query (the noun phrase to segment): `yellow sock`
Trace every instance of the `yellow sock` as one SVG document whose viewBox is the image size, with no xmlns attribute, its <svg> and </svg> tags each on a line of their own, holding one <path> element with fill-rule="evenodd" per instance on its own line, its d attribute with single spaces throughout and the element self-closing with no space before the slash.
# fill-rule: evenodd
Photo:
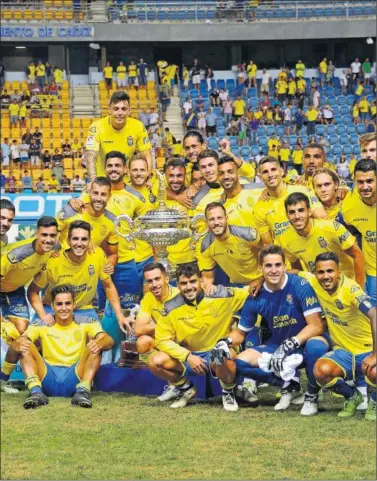
<svg viewBox="0 0 377 481">
<path fill-rule="evenodd" d="M 220 380 L 219 380 L 222 388 L 227 391 L 229 390 L 229 391 L 235 388 L 236 386 L 236 381 L 234 381 L 231 383 L 226 383 Z"/>
<path fill-rule="evenodd" d="M 84 389 L 90 392 L 91 390 L 91 382 L 87 381 L 82 381 L 76 385 L 76 390 L 80 388 Z"/>
<path fill-rule="evenodd" d="M 181 378 L 181 379 L 175 382 L 169 383 L 177 387 L 180 387 L 184 385 L 187 381 L 188 380 L 184 377 Z"/>
<path fill-rule="evenodd" d="M 6 361 L 4 361 L 1 371 L 4 374 L 8 376 L 10 376 L 13 372 L 16 367 L 16 364 L 14 363 L 10 363 Z"/>
<path fill-rule="evenodd" d="M 33 387 L 37 387 L 41 388 L 42 385 L 40 380 L 38 376 L 36 375 L 32 375 L 34 376 L 30 376 L 25 380 L 25 384 L 28 390 L 30 391 Z"/>
</svg>

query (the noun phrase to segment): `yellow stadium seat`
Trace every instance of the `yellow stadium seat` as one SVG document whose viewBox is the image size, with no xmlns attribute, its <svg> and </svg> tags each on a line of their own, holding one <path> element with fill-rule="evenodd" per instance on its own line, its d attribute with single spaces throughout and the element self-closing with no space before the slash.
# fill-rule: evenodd
<svg viewBox="0 0 377 481">
<path fill-rule="evenodd" d="M 20 128 L 18 127 L 12 127 L 11 132 L 11 136 L 13 139 L 17 139 L 18 140 L 20 138 L 21 134 Z"/>
<path fill-rule="evenodd" d="M 43 118 L 42 121 L 42 127 L 46 129 L 49 129 L 51 125 L 51 123 L 50 118 Z"/>
<path fill-rule="evenodd" d="M 69 81 L 67 80 L 63 80 L 62 85 L 62 90 L 68 90 L 69 88 Z"/>
<path fill-rule="evenodd" d="M 100 90 L 104 90 L 106 89 L 106 85 L 104 80 L 100 80 L 99 83 L 99 88 Z"/>
<path fill-rule="evenodd" d="M 20 180 L 21 176 L 21 174 L 20 170 L 14 169 L 13 171 L 14 177 L 17 179 L 15 180 Z"/>
<path fill-rule="evenodd" d="M 165 163 L 165 158 L 163 157 L 158 157 L 156 160 L 156 166 L 158 170 L 163 170 Z"/>
<path fill-rule="evenodd" d="M 49 21 L 54 19 L 54 14 L 56 13 L 52 10 L 45 10 L 44 13 L 44 18 L 45 20 L 49 20 Z"/>
<path fill-rule="evenodd" d="M 82 118 L 81 121 L 82 121 L 82 125 L 83 129 L 85 129 L 89 128 L 90 124 L 92 123 L 92 119 L 90 118 Z"/>
<path fill-rule="evenodd" d="M 8 128 L 3 128 L 2 126 L 1 131 L 1 133 L 2 139 L 7 138 L 11 137 L 10 136 L 10 129 Z"/>
<path fill-rule="evenodd" d="M 12 89 L 15 90 L 15 89 L 19 90 L 20 88 L 20 82 L 18 81 L 13 81 L 12 84 Z"/>
<path fill-rule="evenodd" d="M 47 7 L 51 7 L 52 5 L 52 0 L 44 0 L 44 2 L 43 2 L 46 8 Z"/>
<path fill-rule="evenodd" d="M 12 11 L 8 10 L 2 10 L 2 16 L 3 20 L 11 20 L 12 18 Z"/>
<path fill-rule="evenodd" d="M 23 11 L 21 10 L 14 10 L 13 13 L 13 20 L 22 20 L 23 18 Z"/>
<path fill-rule="evenodd" d="M 61 147 L 61 140 L 59 139 L 53 139 L 52 144 L 52 148 L 55 149 L 60 149 Z"/>
<path fill-rule="evenodd" d="M 68 178 L 72 180 L 73 178 L 73 170 L 72 168 L 70 169 L 65 169 L 65 174 Z"/>
<path fill-rule="evenodd" d="M 63 3 L 63 1 L 61 0 L 54 0 L 54 6 L 57 7 L 62 7 Z"/>
<path fill-rule="evenodd" d="M 70 129 L 70 118 L 64 118 L 62 121 L 63 130 L 64 128 L 66 129 Z"/>
<path fill-rule="evenodd" d="M 72 7 L 72 0 L 63 0 L 63 5 L 66 7 Z"/>
<path fill-rule="evenodd" d="M 81 138 L 81 128 L 77 129 L 78 128 L 73 128 L 73 130 L 72 134 L 73 138 Z"/>
<path fill-rule="evenodd" d="M 7 81 L 5 81 L 4 85 L 4 89 L 5 89 L 9 90 L 11 87 L 11 82 Z"/>
<path fill-rule="evenodd" d="M 39 118 L 32 118 L 31 121 L 31 125 L 33 128 L 36 127 L 40 127 L 41 121 L 41 119 Z"/>
<path fill-rule="evenodd" d="M 1 129 L 7 128 L 8 130 L 10 127 L 10 121 L 9 117 L 5 117 L 1 118 Z"/>
<path fill-rule="evenodd" d="M 34 19 L 40 21 L 38 20 L 43 20 L 43 11 L 41 10 L 34 10 Z"/>
<path fill-rule="evenodd" d="M 25 10 L 23 14 L 23 19 L 27 21 L 33 20 L 34 17 L 33 12 L 32 10 Z"/>
<path fill-rule="evenodd" d="M 56 10 L 55 13 L 55 20 L 61 21 L 59 20 L 64 20 L 64 12 L 61 10 Z"/>
<path fill-rule="evenodd" d="M 38 180 L 42 173 L 40 169 L 32 169 L 31 173 L 33 181 L 34 180 Z"/>
<path fill-rule="evenodd" d="M 68 21 L 74 20 L 73 19 L 73 12 L 70 10 L 68 10 L 64 12 L 64 19 Z"/>
<path fill-rule="evenodd" d="M 63 165 L 64 169 L 72 169 L 73 167 L 73 163 L 71 158 L 64 158 L 63 161 Z"/>
<path fill-rule="evenodd" d="M 68 99 L 70 97 L 69 93 L 70 92 L 66 90 L 62 90 L 61 95 L 61 99 Z"/>
<path fill-rule="evenodd" d="M 75 128 L 81 128 L 81 119 L 76 117 L 77 118 L 72 118 L 72 127 Z"/>
</svg>

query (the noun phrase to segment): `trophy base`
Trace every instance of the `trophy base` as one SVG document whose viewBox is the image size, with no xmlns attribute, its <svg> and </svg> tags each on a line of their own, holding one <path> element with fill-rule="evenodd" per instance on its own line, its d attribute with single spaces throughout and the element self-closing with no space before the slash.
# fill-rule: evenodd
<svg viewBox="0 0 377 481">
<path fill-rule="evenodd" d="M 136 341 L 126 341 L 121 342 L 121 360 L 120 358 L 117 364 L 117 367 L 125 367 L 135 369 L 147 369 L 147 364 L 143 361 L 141 359 L 136 347 Z"/>
</svg>

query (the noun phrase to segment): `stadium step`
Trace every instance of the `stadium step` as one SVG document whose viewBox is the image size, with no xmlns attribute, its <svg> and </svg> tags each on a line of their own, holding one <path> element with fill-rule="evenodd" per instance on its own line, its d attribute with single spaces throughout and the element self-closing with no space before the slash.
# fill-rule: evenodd
<svg viewBox="0 0 377 481">
<path fill-rule="evenodd" d="M 72 112 L 73 116 L 77 116 L 81 117 L 84 116 L 93 117 L 97 114 L 95 105 L 99 104 L 95 100 L 95 92 L 90 85 L 78 85 L 72 87 Z"/>
<path fill-rule="evenodd" d="M 182 117 L 181 113 L 181 109 L 178 95 L 173 95 L 175 96 L 171 96 L 171 102 L 167 110 L 167 122 L 163 124 L 165 128 L 168 127 L 170 131 L 177 140 L 182 140 L 184 135 L 184 129 Z"/>
</svg>

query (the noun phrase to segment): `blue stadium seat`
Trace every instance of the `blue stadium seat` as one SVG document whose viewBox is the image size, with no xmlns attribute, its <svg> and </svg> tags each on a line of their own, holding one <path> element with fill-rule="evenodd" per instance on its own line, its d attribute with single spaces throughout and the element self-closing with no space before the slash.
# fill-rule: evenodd
<svg viewBox="0 0 377 481">
<path fill-rule="evenodd" d="M 140 21 L 145 21 L 146 19 L 146 12 L 142 11 L 138 11 L 137 16 L 137 20 Z"/>
<path fill-rule="evenodd" d="M 265 18 L 268 19 L 273 19 L 274 17 L 274 12 L 275 14 L 274 10 L 268 9 L 266 9 L 265 12 Z"/>
<path fill-rule="evenodd" d="M 190 89 L 190 95 L 191 99 L 196 99 L 198 96 L 198 91 L 196 89 L 192 89 L 191 91 Z"/>
<path fill-rule="evenodd" d="M 218 147 L 218 142 L 216 138 L 214 137 L 209 137 L 207 143 L 207 144 L 210 149 L 215 149 L 215 151 Z"/>
<path fill-rule="evenodd" d="M 347 105 L 342 105 L 340 108 L 340 113 L 341 115 L 345 115 L 349 114 L 349 106 Z"/>
<path fill-rule="evenodd" d="M 313 16 L 318 17 L 323 17 L 324 15 L 324 9 L 320 8 L 314 8 Z"/>
<path fill-rule="evenodd" d="M 245 160 L 247 160 L 250 156 L 250 148 L 247 146 L 242 146 L 240 150 L 241 157 Z"/>
<path fill-rule="evenodd" d="M 289 145 L 292 146 L 296 145 L 297 141 L 297 136 L 295 135 L 290 135 L 289 138 Z"/>
<path fill-rule="evenodd" d="M 358 143 L 357 143 L 353 145 L 353 154 L 358 155 L 360 155 L 361 152 L 360 147 Z"/>
<path fill-rule="evenodd" d="M 361 7 L 354 7 L 353 10 L 353 15 L 356 16 L 362 16 L 363 14 L 363 8 Z M 350 12 L 349 15 L 352 15 Z"/>
<path fill-rule="evenodd" d="M 249 89 L 248 87 L 247 95 L 249 98 L 254 97 L 256 97 L 256 91 L 255 87 L 250 87 Z"/>
<path fill-rule="evenodd" d="M 257 131 L 257 135 L 260 137 L 261 137 L 266 135 L 266 127 L 262 126 L 259 126 Z"/>
<path fill-rule="evenodd" d="M 225 89 L 225 80 L 223 79 L 218 79 L 217 82 L 217 88 L 220 89 Z"/>
<path fill-rule="evenodd" d="M 167 12 L 163 10 L 159 10 L 157 13 L 157 19 L 158 21 L 162 21 L 166 20 L 167 16 Z"/>
<path fill-rule="evenodd" d="M 226 89 L 234 89 L 235 87 L 235 80 L 233 79 L 227 79 L 225 83 L 226 87 Z"/>
<path fill-rule="evenodd" d="M 334 14 L 335 13 L 333 9 L 331 8 L 325 8 L 324 13 L 325 16 L 328 17 L 332 17 Z"/>
<path fill-rule="evenodd" d="M 331 124 L 326 126 L 326 130 L 328 135 L 333 134 L 337 133 L 336 132 L 336 126 Z"/>
<path fill-rule="evenodd" d="M 185 19 L 188 20 L 195 20 L 196 16 L 196 11 L 192 10 L 187 10 L 189 11 L 186 11 Z"/>
<path fill-rule="evenodd" d="M 338 97 L 337 100 L 338 105 L 343 105 L 347 104 L 347 97 L 342 95 Z"/>
<path fill-rule="evenodd" d="M 287 18 L 295 18 L 296 16 L 295 10 L 289 8 L 285 10 L 284 17 Z"/>
<path fill-rule="evenodd" d="M 340 115 L 340 108 L 336 105 L 335 104 L 332 108 L 333 110 L 333 114 L 336 115 Z"/>
<path fill-rule="evenodd" d="M 276 127 L 276 133 L 279 137 L 280 136 L 284 135 L 285 131 L 285 127 L 283 125 L 279 125 L 277 126 Z"/>
<path fill-rule="evenodd" d="M 155 11 L 147 11 L 147 20 L 151 21 L 155 21 L 157 18 L 157 12 Z"/>
<path fill-rule="evenodd" d="M 346 134 L 347 131 L 346 126 L 342 125 L 338 125 L 336 129 L 336 131 L 338 135 L 345 134 Z M 341 143 L 343 143 L 342 141 Z"/>
<path fill-rule="evenodd" d="M 273 125 L 268 125 L 266 128 L 266 135 L 269 136 L 273 135 L 275 132 L 275 126 Z"/>
<path fill-rule="evenodd" d="M 222 108 L 220 107 L 213 107 L 213 113 L 218 117 L 222 117 Z"/>
<path fill-rule="evenodd" d="M 332 146 L 332 152 L 336 157 L 336 155 L 340 155 L 342 152 L 342 146 L 338 144 Z"/>
<path fill-rule="evenodd" d="M 366 126 L 363 124 L 359 124 L 356 126 L 357 132 L 358 134 L 362 134 L 366 133 Z"/>
<path fill-rule="evenodd" d="M 356 100 L 354 95 L 349 95 L 345 98 L 347 98 L 347 104 L 349 105 L 353 105 L 353 104 L 355 101 Z"/>
<path fill-rule="evenodd" d="M 316 133 L 319 135 L 325 135 L 326 131 L 326 127 L 323 125 L 317 125 L 316 128 Z"/>
<path fill-rule="evenodd" d="M 354 134 L 356 134 L 356 126 L 352 124 L 353 125 L 350 125 L 346 126 L 347 130 L 347 132 L 349 135 Z"/>
<path fill-rule="evenodd" d="M 352 116 L 350 115 L 344 115 L 343 118 L 343 123 L 346 125 L 348 125 L 352 123 L 353 121 Z"/>
<path fill-rule="evenodd" d="M 358 145 L 359 140 L 359 136 L 355 133 L 354 133 L 350 135 L 350 142 L 352 145 L 356 145 L 356 144 Z"/>
<path fill-rule="evenodd" d="M 332 134 L 330 135 L 328 140 L 329 140 L 330 145 L 335 145 L 339 143 L 339 140 L 338 135 L 334 134 Z"/>
<path fill-rule="evenodd" d="M 236 136 L 229 136 L 228 138 L 230 142 L 231 147 L 234 147 L 238 145 L 238 143 L 237 145 L 238 137 Z"/>
<path fill-rule="evenodd" d="M 254 156 L 258 155 L 259 154 L 259 150 L 258 146 L 253 145 L 252 147 L 251 145 L 251 155 Z"/>
<path fill-rule="evenodd" d="M 263 146 L 267 146 L 268 138 L 264 136 L 260 136 L 258 140 L 258 145 Z"/>
<path fill-rule="evenodd" d="M 348 144 L 344 145 L 343 146 L 343 154 L 349 155 L 347 154 L 352 154 L 353 150 L 352 146 Z"/>
<path fill-rule="evenodd" d="M 337 100 L 335 96 L 330 96 L 328 99 L 328 104 L 331 106 L 335 106 L 337 104 Z"/>
<path fill-rule="evenodd" d="M 232 153 L 233 151 L 234 155 L 239 156 L 239 151 L 238 146 L 236 146 L 232 148 Z"/>
<path fill-rule="evenodd" d="M 376 10 L 371 7 L 368 6 L 363 8 L 363 15 L 368 16 L 375 16 L 376 14 Z"/>
<path fill-rule="evenodd" d="M 345 8 L 335 7 L 335 9 L 334 13 L 336 17 L 342 17 L 346 15 L 346 10 Z"/>
<path fill-rule="evenodd" d="M 225 125 L 224 124 L 224 119 L 222 117 L 218 117 L 217 119 L 216 117 L 216 123 L 217 127 Z"/>
<path fill-rule="evenodd" d="M 302 135 L 301 137 L 302 143 L 305 147 L 307 145 L 309 141 L 309 137 L 306 135 Z"/>
<path fill-rule="evenodd" d="M 331 163 L 334 163 L 335 159 L 334 155 L 330 152 L 331 153 L 327 153 L 326 158 L 327 156 L 327 160 Z"/>
<path fill-rule="evenodd" d="M 222 125 L 217 127 L 217 134 L 219 138 L 222 138 L 226 136 L 226 130 L 224 126 Z"/>
<path fill-rule="evenodd" d="M 344 121 L 343 120 L 341 115 L 336 115 L 335 114 L 334 119 L 335 124 L 340 124 Z"/>
<path fill-rule="evenodd" d="M 351 143 L 350 142 L 350 138 L 345 134 L 341 134 L 339 137 L 339 143 L 343 145 Z"/>
</svg>

